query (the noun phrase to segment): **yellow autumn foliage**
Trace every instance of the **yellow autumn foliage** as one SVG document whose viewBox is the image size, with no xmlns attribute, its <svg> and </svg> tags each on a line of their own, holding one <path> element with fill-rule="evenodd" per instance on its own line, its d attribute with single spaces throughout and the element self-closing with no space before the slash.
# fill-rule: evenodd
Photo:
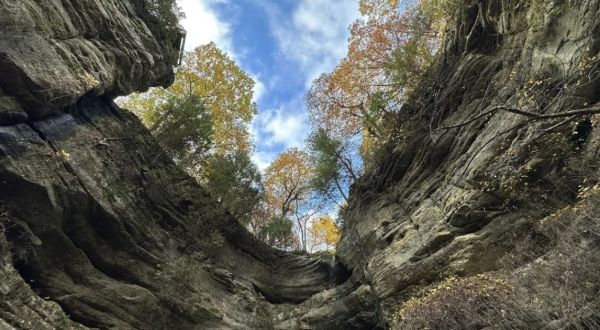
<svg viewBox="0 0 600 330">
<path fill-rule="evenodd" d="M 313 222 L 312 223 L 309 229 L 311 236 L 311 244 L 313 248 L 324 244 L 328 248 L 336 245 L 340 238 L 341 234 L 340 230 L 336 223 L 330 216 L 326 215 Z"/>
<path fill-rule="evenodd" d="M 251 151 L 252 146 L 250 133 L 247 128 L 257 111 L 257 107 L 253 99 L 254 80 L 246 73 L 224 52 L 212 42 L 198 47 L 193 51 L 185 55 L 183 64 L 177 71 L 174 83 L 168 89 L 156 88 L 144 94 L 134 94 L 128 97 L 122 106 L 136 113 L 147 127 L 151 127 L 161 120 L 160 106 L 165 104 L 170 97 L 196 96 L 201 99 L 212 120 L 214 149 L 217 154 L 226 154 L 236 150 L 245 151 Z"/>
</svg>

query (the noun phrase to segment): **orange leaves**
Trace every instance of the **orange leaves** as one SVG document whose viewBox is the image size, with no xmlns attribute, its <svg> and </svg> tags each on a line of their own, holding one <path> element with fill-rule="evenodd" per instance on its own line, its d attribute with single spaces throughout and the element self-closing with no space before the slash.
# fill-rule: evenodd
<svg viewBox="0 0 600 330">
<path fill-rule="evenodd" d="M 307 96 L 307 103 L 312 123 L 316 129 L 324 129 L 340 136 L 354 135 L 366 131 L 377 136 L 381 119 L 385 113 L 397 111 L 405 96 L 414 86 L 431 61 L 432 56 L 436 49 L 438 34 L 435 29 L 439 28 L 432 19 L 442 20 L 451 0 L 359 0 L 359 6 L 362 16 L 350 26 L 350 36 L 347 55 L 340 62 L 333 72 L 323 75 L 314 81 Z M 423 12 L 422 3 L 427 3 L 427 12 Z M 378 98 L 377 106 L 373 106 L 374 98 Z"/>
<path fill-rule="evenodd" d="M 353 85 L 349 83 L 341 72 L 331 74 L 325 74 L 314 81 L 307 97 L 307 103 L 310 114 L 311 120 L 318 128 L 323 128 L 328 131 L 343 132 L 343 135 L 353 135 L 362 126 L 360 115 L 361 100 L 352 97 L 352 94 L 359 95 L 349 88 Z"/>
<path fill-rule="evenodd" d="M 278 216 L 285 217 L 289 212 L 294 210 L 295 202 L 305 199 L 309 193 L 311 188 L 310 184 L 313 171 L 309 155 L 305 152 L 295 148 L 292 148 L 280 154 L 278 158 L 266 169 L 264 177 L 265 195 L 268 206 L 273 214 Z"/>
<path fill-rule="evenodd" d="M 331 130 L 341 130 L 345 133 L 357 134 L 362 126 L 361 119 L 369 105 L 369 97 L 374 93 L 391 87 L 387 82 L 385 70 L 385 66 L 392 56 L 395 49 L 400 46 L 399 42 L 402 38 L 406 25 L 398 13 L 397 2 L 385 0 L 361 0 L 360 6 L 363 17 L 352 24 L 347 55 L 331 74 L 323 75 L 314 82 L 307 97 L 308 105 L 314 123 L 319 123 L 320 128 Z"/>
</svg>

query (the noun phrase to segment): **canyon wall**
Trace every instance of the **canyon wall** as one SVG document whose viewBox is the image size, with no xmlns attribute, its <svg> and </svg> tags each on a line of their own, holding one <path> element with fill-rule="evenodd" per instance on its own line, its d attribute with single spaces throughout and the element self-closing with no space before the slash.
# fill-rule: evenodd
<svg viewBox="0 0 600 330">
<path fill-rule="evenodd" d="M 600 6 L 598 1 L 537 1 L 495 0 L 468 2 L 461 6 L 436 62 L 400 112 L 388 119 L 395 122 L 391 140 L 377 156 L 375 163 L 353 187 L 348 209 L 345 215 L 345 229 L 338 251 L 341 260 L 370 283 L 380 300 L 383 317 L 389 321 L 402 303 L 453 276 L 462 277 L 491 272 L 516 273 L 554 254 L 559 232 L 574 232 L 581 245 L 597 246 L 599 237 L 585 235 L 600 219 L 594 202 L 598 194 L 582 196 L 580 192 L 598 183 L 600 156 L 599 106 L 600 92 Z M 561 212 L 574 209 L 586 214 L 555 220 Z M 597 268 L 590 259 L 582 258 L 580 267 Z M 537 328 L 533 324 L 527 325 L 509 324 L 505 328 Z M 594 285 L 585 295 L 593 296 L 599 289 Z M 558 292 L 561 287 L 539 280 Z M 552 273 L 552 269 L 540 268 L 535 272 Z M 580 253 L 562 251 L 565 255 L 576 256 Z M 581 217 L 593 223 L 580 224 Z M 590 247 L 589 258 L 597 253 Z"/>
<path fill-rule="evenodd" d="M 552 321 L 537 315 L 531 320 L 561 328 L 589 323 L 598 309 L 595 254 L 599 243 L 596 230 L 600 141 L 596 111 L 599 89 L 600 6 L 597 0 L 549 1 L 488 0 L 460 4 L 438 58 L 400 112 L 387 118 L 395 124 L 389 141 L 351 190 L 342 239 L 334 260 L 274 250 L 255 240 L 209 194 L 170 160 L 135 116 L 113 104 L 113 97 L 171 83 L 177 44 L 163 39 L 137 1 L 0 0 L 0 113 L 0 327 L 11 329 L 195 329 L 218 328 L 253 329 L 365 329 L 394 326 L 398 307 L 449 277 L 491 274 L 507 277 L 525 298 L 545 302 L 535 284 L 551 288 L 578 264 L 590 277 L 575 301 L 565 296 L 561 303 L 580 313 L 555 312 L 549 304 L 537 308 L 555 313 Z M 527 328 L 516 316 L 506 327 Z M 556 259 L 573 263 L 556 265 Z"/>
<path fill-rule="evenodd" d="M 9 1 L 1 1 L 0 30 L 0 197 L 1 250 L 0 323 L 5 328 L 29 329 L 76 328 L 148 329 L 265 328 L 294 326 L 317 319 L 322 324 L 346 325 L 368 323 L 372 317 L 370 291 L 357 282 L 347 281 L 348 275 L 332 261 L 277 251 L 258 242 L 202 188 L 173 163 L 134 115 L 117 107 L 112 101 L 115 96 L 171 83 L 173 76 L 173 54 L 179 51 L 178 44 L 160 37 L 169 32 L 159 30 L 138 1 Z M 331 318 L 320 309 L 336 300 L 353 302 Z M 317 293 L 321 293 L 310 302 L 311 316 L 300 304 Z"/>
</svg>

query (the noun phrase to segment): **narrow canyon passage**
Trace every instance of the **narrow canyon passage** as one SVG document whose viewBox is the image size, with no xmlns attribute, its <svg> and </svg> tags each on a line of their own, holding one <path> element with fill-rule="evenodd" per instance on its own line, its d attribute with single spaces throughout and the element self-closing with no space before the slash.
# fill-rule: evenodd
<svg viewBox="0 0 600 330">
<path fill-rule="evenodd" d="M 599 0 L 553 1 L 486 0 L 460 2 L 439 53 L 400 109 L 385 118 L 393 133 L 373 156 L 375 160 L 351 186 L 343 217 L 343 231 L 334 256 L 277 250 L 256 238 L 201 185 L 172 160 L 136 115 L 114 103 L 115 97 L 171 84 L 180 49 L 166 29 L 141 13 L 141 0 L 74 1 L 58 0 L 0 1 L 0 285 L 0 328 L 13 329 L 418 329 L 423 328 L 600 329 L 599 305 L 600 139 L 598 128 L 600 108 L 600 4 Z"/>
</svg>

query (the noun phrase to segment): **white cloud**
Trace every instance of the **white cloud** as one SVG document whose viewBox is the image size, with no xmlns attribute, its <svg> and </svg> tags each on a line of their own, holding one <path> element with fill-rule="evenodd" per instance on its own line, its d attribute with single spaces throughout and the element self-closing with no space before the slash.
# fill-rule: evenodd
<svg viewBox="0 0 600 330">
<path fill-rule="evenodd" d="M 276 158 L 278 154 L 277 152 L 276 152 L 255 151 L 251 157 L 253 161 L 261 172 L 265 170 Z"/>
<path fill-rule="evenodd" d="M 222 20 L 217 10 L 218 5 L 228 4 L 228 0 L 177 0 L 179 5 L 185 14 L 185 18 L 180 22 L 187 32 L 185 49 L 189 51 L 192 50 L 198 46 L 206 44 L 212 41 L 222 50 L 226 52 L 238 65 L 242 65 L 245 54 L 243 50 L 240 54 L 234 49 L 231 24 Z M 263 96 L 266 91 L 265 85 L 256 74 L 249 73 L 255 82 L 253 102 L 257 102 Z"/>
<path fill-rule="evenodd" d="M 296 65 L 301 78 L 307 88 L 320 73 L 331 71 L 342 57 L 346 54 L 349 25 L 359 16 L 356 0 L 296 0 L 293 12 L 282 12 L 277 1 L 254 0 L 264 8 L 268 15 L 271 32 L 276 41 L 280 56 Z M 263 170 L 284 148 L 301 147 L 309 131 L 308 120 L 303 100 L 305 91 L 300 91 L 282 104 L 278 103 L 272 110 L 261 110 L 252 123 L 251 128 L 257 149 L 253 157 L 256 164 Z M 222 4 L 236 5 L 230 0 L 177 0 L 187 17 L 181 23 L 187 31 L 186 49 L 190 50 L 200 45 L 213 41 L 243 68 L 246 56 L 243 49 L 234 49 L 232 31 L 235 26 L 235 18 L 228 16 L 223 18 Z M 257 102 L 269 91 L 286 82 L 284 77 L 279 75 L 265 76 L 246 70 L 255 81 L 254 96 L 253 100 Z"/>
<path fill-rule="evenodd" d="M 220 19 L 214 6 L 225 1 L 222 0 L 178 0 L 178 4 L 182 9 L 186 17 L 180 22 L 187 32 L 186 42 L 185 46 L 186 50 L 191 50 L 200 45 L 206 44 L 212 41 L 216 43 L 219 48 L 224 50 L 231 55 L 233 54 L 233 48 L 231 34 L 231 26 Z"/>
<path fill-rule="evenodd" d="M 261 170 L 267 167 L 271 162 L 277 158 L 278 154 L 287 149 L 295 147 L 302 147 L 309 133 L 309 129 L 307 114 L 300 105 L 302 104 L 302 98 L 295 98 L 275 109 L 265 110 L 259 112 L 255 117 L 250 128 L 256 147 L 256 151 L 253 156 L 253 160 Z"/>
<path fill-rule="evenodd" d="M 348 27 L 359 15 L 357 1 L 339 0 L 300 0 L 291 17 L 287 18 L 273 6 L 263 4 L 270 17 L 271 30 L 277 41 L 279 49 L 283 56 L 297 63 L 304 73 L 307 86 L 322 73 L 331 71 L 345 55 L 347 50 L 347 42 L 349 35 Z"/>
<path fill-rule="evenodd" d="M 282 147 L 285 149 L 295 147 L 301 147 L 308 134 L 308 119 L 305 112 L 295 113 L 281 109 L 274 109 L 259 113 L 254 119 L 252 126 L 252 132 L 259 147 Z"/>
<path fill-rule="evenodd" d="M 303 138 L 306 134 L 306 121 L 303 115 L 296 116 L 278 111 L 265 126 L 266 131 L 272 134 L 271 141 L 284 145 L 288 148 L 301 146 L 304 139 Z"/>
<path fill-rule="evenodd" d="M 258 102 L 261 98 L 261 97 L 265 95 L 266 91 L 266 87 L 264 83 L 261 80 L 258 75 L 250 73 L 251 78 L 253 79 L 255 83 L 253 91 L 254 91 L 253 98 L 252 102 Z"/>
</svg>

